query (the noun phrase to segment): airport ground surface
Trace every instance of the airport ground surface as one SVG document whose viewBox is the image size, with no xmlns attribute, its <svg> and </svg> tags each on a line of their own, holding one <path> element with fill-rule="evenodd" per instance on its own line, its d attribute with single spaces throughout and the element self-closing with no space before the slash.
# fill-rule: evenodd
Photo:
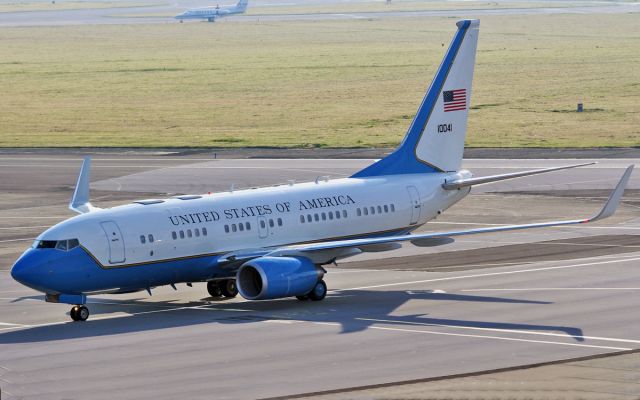
<svg viewBox="0 0 640 400">
<path fill-rule="evenodd" d="M 363 12 L 343 12 L 340 8 L 341 4 L 351 3 L 356 4 L 360 1 L 319 0 L 308 2 L 294 2 L 287 0 L 252 0 L 248 14 L 226 17 L 229 21 L 248 22 L 256 22 L 352 19 L 383 18 L 388 17 L 432 17 L 437 16 L 478 17 L 488 15 L 565 14 L 569 13 L 616 14 L 638 12 L 640 8 L 636 2 L 628 1 L 609 1 L 605 2 L 591 1 L 542 2 L 511 0 L 508 5 L 495 4 L 487 8 L 487 3 L 482 1 L 470 2 L 471 6 L 461 9 L 453 4 L 448 8 L 445 1 L 441 8 L 429 10 L 406 10 Z M 172 17 L 189 8 L 206 7 L 212 6 L 209 0 L 183 0 L 172 3 L 148 1 L 152 4 L 134 7 L 127 5 L 123 7 L 46 10 L 7 12 L 0 13 L 0 26 L 40 26 L 102 24 L 128 24 L 177 22 Z M 301 6 L 327 6 L 328 10 L 321 12 L 277 12 L 278 8 Z M 252 13 L 251 9 L 257 7 L 275 10 L 264 14 Z M 474 9 L 473 4 L 479 5 Z"/>
<path fill-rule="evenodd" d="M 640 349 L 640 268 L 640 176 L 636 171 L 619 212 L 610 219 L 587 226 L 556 228 L 469 237 L 438 247 L 405 247 L 397 251 L 362 255 L 330 268 L 326 280 L 332 292 L 322 303 L 303 303 L 289 299 L 267 302 L 213 301 L 202 286 L 155 289 L 151 298 L 145 293 L 90 298 L 91 318 L 85 323 L 69 323 L 68 306 L 43 303 L 40 295 L 11 281 L 8 270 L 12 262 L 41 230 L 71 215 L 66 209 L 81 159 L 78 154 L 42 153 L 29 154 L 0 154 L 0 387 L 5 398 L 91 399 L 112 398 L 265 398 L 414 380 L 425 382 L 327 394 L 322 398 L 639 398 L 640 358 L 637 353 L 442 381 L 427 381 L 431 378 L 486 371 Z M 168 194 L 212 191 L 280 183 L 289 179 L 312 180 L 317 176 L 342 177 L 371 162 L 363 159 L 326 160 L 234 159 L 212 160 L 210 155 L 196 154 L 185 156 L 95 154 L 92 183 L 94 204 L 101 206 Z M 600 159 L 598 165 L 482 187 L 423 229 L 441 230 L 586 216 L 594 213 L 625 167 L 639 159 Z M 470 159 L 464 165 L 479 175 L 573 163 L 577 160 L 520 160 Z"/>
</svg>

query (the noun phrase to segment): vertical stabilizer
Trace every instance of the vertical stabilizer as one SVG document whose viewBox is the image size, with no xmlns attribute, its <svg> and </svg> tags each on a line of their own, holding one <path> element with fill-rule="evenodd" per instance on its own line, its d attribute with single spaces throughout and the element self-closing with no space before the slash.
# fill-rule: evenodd
<svg viewBox="0 0 640 400">
<path fill-rule="evenodd" d="M 239 1 L 236 6 L 236 10 L 240 12 L 245 12 L 248 4 L 248 0 L 239 0 Z"/>
<path fill-rule="evenodd" d="M 467 121 L 479 28 L 479 20 L 462 20 L 457 23 L 458 29 L 405 137 L 400 145 L 393 153 L 353 175 L 355 177 L 418 173 L 458 171 L 461 165 L 467 128 Z"/>
</svg>

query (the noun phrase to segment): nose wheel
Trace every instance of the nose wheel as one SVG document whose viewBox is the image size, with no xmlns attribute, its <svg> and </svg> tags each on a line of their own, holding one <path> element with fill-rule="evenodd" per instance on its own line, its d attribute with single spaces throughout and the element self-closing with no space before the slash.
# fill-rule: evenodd
<svg viewBox="0 0 640 400">
<path fill-rule="evenodd" d="M 82 305 L 76 305 L 72 309 L 71 308 L 70 315 L 73 321 L 86 321 L 88 318 L 90 314 L 89 310 L 86 306 Z"/>
</svg>

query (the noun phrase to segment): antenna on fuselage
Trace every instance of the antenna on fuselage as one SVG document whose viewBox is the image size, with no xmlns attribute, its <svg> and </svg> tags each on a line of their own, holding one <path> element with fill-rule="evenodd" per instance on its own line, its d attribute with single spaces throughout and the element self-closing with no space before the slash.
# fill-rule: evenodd
<svg viewBox="0 0 640 400">
<path fill-rule="evenodd" d="M 90 181 L 90 175 L 91 157 L 87 156 L 84 159 L 77 181 L 73 196 L 69 205 L 69 209 L 81 214 L 90 212 L 99 209 L 90 204 L 90 195 L 89 191 Z"/>
</svg>

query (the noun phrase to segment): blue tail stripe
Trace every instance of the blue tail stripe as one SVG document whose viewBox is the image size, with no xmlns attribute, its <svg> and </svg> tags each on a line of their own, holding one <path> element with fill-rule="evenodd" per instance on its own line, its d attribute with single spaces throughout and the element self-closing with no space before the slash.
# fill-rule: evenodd
<svg viewBox="0 0 640 400">
<path fill-rule="evenodd" d="M 470 20 L 464 20 L 457 23 L 458 29 L 440 66 L 417 112 L 407 133 L 399 147 L 386 157 L 356 173 L 350 177 L 357 178 L 385 175 L 442 172 L 444 172 L 436 167 L 417 159 L 415 151 L 423 131 L 427 123 L 458 52 L 471 22 Z"/>
</svg>

